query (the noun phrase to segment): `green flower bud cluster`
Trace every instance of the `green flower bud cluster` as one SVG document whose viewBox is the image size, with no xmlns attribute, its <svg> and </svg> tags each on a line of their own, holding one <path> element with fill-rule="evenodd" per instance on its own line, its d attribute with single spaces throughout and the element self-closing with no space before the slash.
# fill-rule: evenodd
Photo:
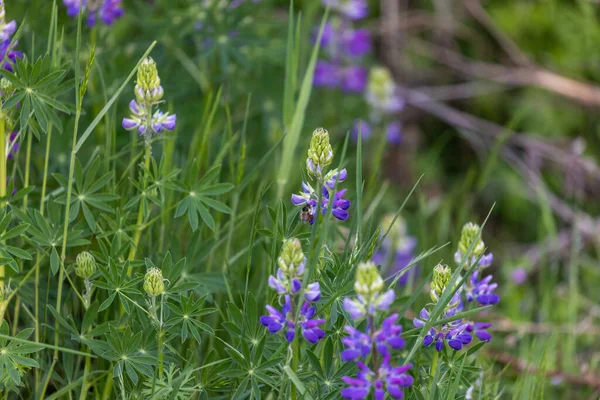
<svg viewBox="0 0 600 400">
<path fill-rule="evenodd" d="M 360 263 L 357 268 L 354 288 L 356 293 L 368 299 L 371 299 L 377 296 L 384 288 L 384 282 L 379 273 L 377 266 L 372 262 L 368 262 L 366 263 Z"/>
<path fill-rule="evenodd" d="M 389 95 L 390 88 L 394 86 L 394 80 L 390 72 L 387 68 L 381 67 L 375 67 L 370 70 L 368 85 L 368 91 L 373 94 L 377 98 L 382 100 L 388 97 Z"/>
<path fill-rule="evenodd" d="M 333 157 L 333 153 L 328 132 L 328 131 L 323 128 L 317 128 L 313 133 L 308 152 L 307 163 L 307 170 L 310 175 L 318 177 L 323 175 L 323 170 L 332 163 Z"/>
<path fill-rule="evenodd" d="M 78 254 L 76 258 L 76 266 L 75 271 L 78 276 L 84 279 L 88 279 L 95 273 L 97 269 L 97 265 L 94 256 L 89 252 L 85 251 Z"/>
<path fill-rule="evenodd" d="M 485 245 L 480 235 L 475 242 L 475 239 L 480 230 L 480 226 L 474 223 L 470 222 L 463 226 L 461 233 L 461 237 L 460 241 L 458 245 L 458 249 L 462 255 L 466 254 L 469 248 L 474 241 L 475 243 L 472 250 L 472 257 L 478 257 L 482 255 L 485 249 Z"/>
<path fill-rule="evenodd" d="M 142 62 L 137 71 L 137 80 L 135 90 L 136 97 L 139 103 L 144 104 L 155 104 L 161 100 L 164 94 L 164 90 L 161 86 L 161 81 L 157 69 L 155 61 L 151 57 L 147 57 Z"/>
<path fill-rule="evenodd" d="M 280 254 L 278 258 L 278 264 L 282 271 L 284 273 L 289 276 L 301 276 L 304 271 L 304 266 L 305 256 L 302 250 L 302 246 L 300 240 L 295 238 L 287 239 L 284 243 Z"/>
<path fill-rule="evenodd" d="M 433 301 L 437 302 L 441 296 L 443 292 L 449 284 L 452 276 L 452 269 L 447 265 L 439 264 L 434 268 L 432 280 L 430 295 Z"/>
<path fill-rule="evenodd" d="M 156 297 L 160 295 L 164 292 L 164 279 L 161 270 L 155 267 L 153 267 L 147 271 L 144 278 L 144 282 L 143 286 L 144 290 L 148 295 L 152 297 Z"/>
</svg>

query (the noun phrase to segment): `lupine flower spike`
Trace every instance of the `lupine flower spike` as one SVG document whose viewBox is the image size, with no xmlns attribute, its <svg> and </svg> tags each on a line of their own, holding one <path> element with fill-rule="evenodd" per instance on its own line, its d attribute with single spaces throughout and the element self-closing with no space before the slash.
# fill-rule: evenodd
<svg viewBox="0 0 600 400">
<path fill-rule="evenodd" d="M 171 115 L 160 110 L 153 111 L 155 105 L 160 104 L 164 93 L 155 63 L 153 59 L 148 56 L 142 63 L 138 69 L 137 74 L 137 80 L 135 88 L 135 94 L 136 98 L 130 102 L 129 106 L 131 113 L 130 118 L 124 118 L 122 124 L 126 130 L 137 130 L 138 134 L 144 138 L 147 145 L 152 137 L 166 130 L 170 131 L 174 129 L 176 125 L 176 114 Z"/>
<path fill-rule="evenodd" d="M 320 208 L 322 214 L 325 215 L 329 207 L 332 206 L 332 213 L 338 220 L 345 220 L 349 217 L 348 210 L 350 206 L 350 201 L 343 198 L 346 192 L 344 189 L 334 192 L 338 184 L 346 180 L 348 176 L 346 169 L 339 170 L 335 169 L 325 173 L 327 167 L 332 163 L 333 157 L 333 151 L 329 139 L 328 131 L 322 128 L 318 128 L 313 133 L 306 162 L 308 175 L 322 184 L 321 191 L 321 203 L 319 207 L 319 194 L 308 182 L 302 182 L 302 191 L 298 194 L 292 194 L 291 201 L 294 205 L 302 207 L 301 218 L 304 222 L 309 222 L 312 226 L 316 214 Z"/>
<path fill-rule="evenodd" d="M 413 377 L 406 373 L 411 368 L 410 364 L 394 368 L 390 363 L 391 354 L 393 350 L 401 350 L 404 346 L 406 341 L 401 337 L 402 327 L 395 324 L 399 316 L 395 313 L 384 319 L 380 326 L 376 327 L 374 323 L 374 317 L 379 312 L 388 310 L 395 297 L 393 289 L 382 293 L 384 283 L 375 264 L 371 263 L 361 263 L 357 268 L 356 279 L 354 287 L 358 297 L 354 299 L 345 298 L 344 307 L 352 319 L 360 319 L 366 316 L 368 322 L 366 332 L 361 331 L 349 325 L 344 328 L 349 335 L 341 340 L 346 349 L 340 354 L 342 360 L 347 362 L 354 361 L 360 370 L 355 378 L 346 376 L 341 379 L 349 386 L 341 390 L 342 397 L 348 399 L 366 399 L 373 390 L 375 400 L 383 400 L 387 393 L 391 398 L 398 399 L 404 398 L 403 388 L 411 386 L 413 382 Z M 370 355 L 371 366 L 365 364 Z M 382 361 L 379 365 L 377 355 L 382 356 Z"/>
<path fill-rule="evenodd" d="M 316 308 L 312 303 L 317 302 L 321 296 L 319 283 L 315 282 L 308 285 L 303 290 L 302 283 L 306 260 L 299 239 L 289 239 L 284 242 L 278 261 L 279 267 L 275 276 L 269 276 L 268 285 L 275 290 L 281 297 L 283 303 L 281 310 L 271 305 L 266 306 L 269 315 L 260 316 L 260 323 L 268 328 L 269 332 L 274 334 L 282 331 L 287 341 L 292 342 L 296 336 L 297 328 L 300 328 L 303 337 L 310 343 L 316 343 L 325 336 L 325 332 L 318 327 L 326 321 L 322 319 L 313 319 L 316 313 Z M 296 308 L 301 302 L 300 311 Z"/>
</svg>

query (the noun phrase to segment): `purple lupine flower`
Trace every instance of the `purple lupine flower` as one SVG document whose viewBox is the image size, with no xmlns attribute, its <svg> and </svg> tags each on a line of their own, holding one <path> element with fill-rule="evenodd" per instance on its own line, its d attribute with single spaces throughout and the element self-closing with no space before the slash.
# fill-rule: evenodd
<svg viewBox="0 0 600 400">
<path fill-rule="evenodd" d="M 336 183 L 341 183 L 345 181 L 347 179 L 348 175 L 347 171 L 345 168 L 339 171 L 335 170 L 330 174 L 327 174 L 325 178 L 325 184 L 329 189 L 334 190 L 336 186 Z"/>
<path fill-rule="evenodd" d="M 317 282 L 315 282 L 308 285 L 307 284 L 307 289 L 304 293 L 305 298 L 309 301 L 314 302 L 318 301 L 320 298 L 321 294 L 320 289 L 320 284 Z"/>
<path fill-rule="evenodd" d="M 358 293 L 355 299 L 345 298 L 343 304 L 344 308 L 350 315 L 352 319 L 360 319 L 367 315 L 374 315 L 376 311 L 387 311 L 395 299 L 395 294 L 393 288 L 381 294 L 374 295 L 372 299 L 368 299 Z"/>
<path fill-rule="evenodd" d="M 343 182 L 347 177 L 347 171 L 344 169 L 340 171 L 335 169 L 326 174 L 324 180 L 324 184 L 322 190 L 321 211 L 324 216 L 331 202 L 333 204 L 332 213 L 338 220 L 346 220 L 349 216 L 347 211 L 351 204 L 349 200 L 343 198 L 346 192 L 345 188 L 333 194 L 333 201 L 330 201 L 331 193 L 337 182 Z M 306 182 L 302 182 L 302 192 L 299 194 L 292 194 L 291 199 L 292 204 L 306 208 L 306 212 L 313 218 L 308 219 L 312 226 L 317 210 L 318 197 L 315 191 L 310 184 Z"/>
<path fill-rule="evenodd" d="M 493 292 L 498 287 L 498 283 L 490 283 L 493 277 L 489 275 L 480 280 L 478 278 L 479 274 L 479 270 L 475 270 L 470 277 L 470 283 L 465 290 L 467 301 L 471 303 L 474 299 L 481 305 L 493 305 L 499 303 L 499 296 Z"/>
<path fill-rule="evenodd" d="M 389 354 L 383 361 L 375 373 L 362 362 L 356 362 L 359 368 L 359 372 L 356 378 L 346 377 L 341 378 L 349 387 L 342 389 L 341 394 L 344 399 L 367 399 L 372 387 L 374 392 L 374 398 L 377 400 L 383 400 L 387 392 L 393 399 L 402 399 L 404 395 L 402 389 L 413 385 L 413 377 L 405 373 L 412 367 L 410 364 L 400 367 L 391 367 L 389 361 Z"/>
<path fill-rule="evenodd" d="M 324 6 L 328 6 L 350 20 L 359 20 L 365 18 L 368 14 L 368 7 L 367 0 L 322 0 Z"/>
<path fill-rule="evenodd" d="M 351 326 L 345 326 L 345 331 L 351 336 L 342 337 L 342 342 L 346 348 L 340 354 L 342 360 L 347 362 L 350 361 L 354 361 L 359 358 L 366 358 L 371 351 L 372 343 L 370 336 Z"/>
<path fill-rule="evenodd" d="M 389 354 L 388 348 L 395 349 L 402 349 L 406 343 L 401 336 L 402 330 L 402 326 L 394 324 L 398 318 L 398 314 L 393 314 L 383 321 L 380 329 L 374 333 L 377 350 L 381 355 L 386 356 Z"/>
<path fill-rule="evenodd" d="M 260 323 L 268 328 L 271 333 L 276 333 L 286 326 L 285 338 L 290 342 L 295 339 L 296 327 L 300 327 L 303 337 L 311 343 L 315 343 L 326 335 L 318 326 L 324 323 L 325 319 L 313 319 L 317 309 L 311 303 L 319 300 L 321 295 L 319 282 L 315 282 L 308 285 L 302 293 L 302 276 L 304 272 L 306 260 L 302 251 L 301 244 L 298 239 L 289 239 L 284 242 L 282 250 L 277 260 L 279 266 L 276 276 L 269 276 L 268 285 L 280 295 L 284 295 L 284 302 L 281 313 L 275 308 L 269 305 L 265 307 L 270 314 L 260 317 Z M 294 304 L 300 304 L 302 294 L 305 299 L 298 316 Z"/>
<path fill-rule="evenodd" d="M 520 285 L 524 283 L 526 281 L 527 277 L 527 272 L 522 268 L 517 268 L 512 272 L 511 276 L 513 281 L 516 285 Z"/>
<path fill-rule="evenodd" d="M 372 130 L 371 126 L 367 121 L 363 120 L 356 120 L 353 125 L 352 130 L 352 137 L 355 141 L 356 140 L 358 139 L 358 135 L 361 134 L 363 140 L 367 140 L 372 134 Z"/>
<path fill-rule="evenodd" d="M 438 352 L 441 352 L 446 342 L 454 350 L 461 350 L 463 346 L 470 343 L 472 338 L 467 329 L 468 324 L 463 324 L 460 319 L 435 327 L 431 327 L 423 339 L 423 345 L 428 346 L 435 342 L 435 347 Z M 413 324 L 415 328 L 422 328 L 426 324 L 430 317 L 429 311 L 425 308 L 423 308 L 420 313 L 419 317 L 414 317 Z M 442 319 L 451 317 L 457 314 L 457 307 L 449 309 L 443 316 Z"/>
<path fill-rule="evenodd" d="M 336 218 L 343 221 L 348 219 L 349 215 L 347 211 L 351 204 L 349 200 L 343 198 L 347 190 L 343 189 L 335 193 L 331 202 L 333 204 L 332 213 Z M 329 189 L 323 188 L 322 212 L 324 216 L 330 203 L 330 198 Z"/>
<path fill-rule="evenodd" d="M 387 125 L 386 130 L 386 136 L 388 143 L 395 145 L 401 144 L 402 140 L 402 125 L 400 122 L 396 121 L 391 123 Z"/>
<path fill-rule="evenodd" d="M 494 257 L 492 253 L 488 253 L 481 256 L 472 255 L 470 259 L 466 261 L 467 266 L 474 265 L 472 264 L 477 263 L 477 268 L 485 268 L 489 267 L 493 263 Z M 457 264 L 461 262 L 463 257 L 463 253 L 459 250 L 454 254 L 454 259 Z"/>
<path fill-rule="evenodd" d="M 309 301 L 306 301 L 303 305 L 300 310 L 300 318 L 298 322 L 301 328 L 301 331 L 305 339 L 311 343 L 315 344 L 316 343 L 325 336 L 325 332 L 321 329 L 317 327 L 324 323 L 326 319 L 312 319 L 316 312 L 316 308 L 313 306 L 311 306 Z"/>
<path fill-rule="evenodd" d="M 67 7 L 67 15 L 70 17 L 74 17 L 78 16 L 80 10 L 89 12 L 87 18 L 88 25 L 91 27 L 95 25 L 99 18 L 104 24 L 109 26 L 124 15 L 124 11 L 121 4 L 123 0 L 63 0 L 63 4 Z"/>
<path fill-rule="evenodd" d="M 371 51 L 371 36 L 370 32 L 366 29 L 359 29 L 355 30 L 347 30 L 343 32 L 343 36 L 344 46 L 346 50 L 346 55 L 353 57 L 361 57 L 367 54 Z"/>
<path fill-rule="evenodd" d="M 316 86 L 334 88 L 340 85 L 340 76 L 339 67 L 331 63 L 325 61 L 319 60 L 315 67 L 313 83 Z"/>
<path fill-rule="evenodd" d="M 474 332 L 475 335 L 480 341 L 489 342 L 491 341 L 492 335 L 487 331 L 492 325 L 491 323 L 479 322 L 469 322 L 466 329 L 469 332 Z"/>
<path fill-rule="evenodd" d="M 343 91 L 348 92 L 359 93 L 363 92 L 367 84 L 368 78 L 368 74 L 367 70 L 363 67 L 359 66 L 350 66 L 340 70 L 339 72 L 341 76 L 341 86 Z"/>
<path fill-rule="evenodd" d="M 303 305 L 300 310 L 300 314 L 297 324 L 294 320 L 295 316 L 291 312 L 291 300 L 290 295 L 285 295 L 285 300 L 281 311 L 271 305 L 267 305 L 266 308 L 269 314 L 260 317 L 260 322 L 263 326 L 267 327 L 270 333 L 277 333 L 286 327 L 285 336 L 287 341 L 292 342 L 295 337 L 295 329 L 296 325 L 300 326 L 302 334 L 306 340 L 314 344 L 324 337 L 325 333 L 318 326 L 324 323 L 325 319 L 312 319 L 316 312 L 316 308 L 307 301 Z"/>
</svg>

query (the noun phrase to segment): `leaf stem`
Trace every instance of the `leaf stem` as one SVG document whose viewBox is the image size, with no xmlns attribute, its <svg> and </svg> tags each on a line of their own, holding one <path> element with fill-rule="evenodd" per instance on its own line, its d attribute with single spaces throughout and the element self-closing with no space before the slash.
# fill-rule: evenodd
<svg viewBox="0 0 600 400">
<path fill-rule="evenodd" d="M 128 259 L 130 262 L 134 260 L 135 258 L 141 235 L 143 228 L 144 212 L 144 208 L 148 179 L 148 171 L 150 167 L 151 153 L 151 147 L 150 143 L 145 143 L 145 154 L 143 176 L 141 180 L 142 186 L 142 191 L 139 206 L 137 220 L 136 225 L 136 229 L 133 240 L 133 244 L 130 250 Z M 131 263 L 128 272 L 128 274 L 131 275 L 132 271 Z"/>
</svg>

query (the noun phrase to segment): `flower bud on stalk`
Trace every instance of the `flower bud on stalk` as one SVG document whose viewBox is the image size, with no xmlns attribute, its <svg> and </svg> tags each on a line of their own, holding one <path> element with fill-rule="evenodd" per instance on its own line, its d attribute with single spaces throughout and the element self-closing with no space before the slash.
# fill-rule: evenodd
<svg viewBox="0 0 600 400">
<path fill-rule="evenodd" d="M 160 269 L 153 267 L 145 274 L 143 287 L 145 292 L 152 297 L 156 297 L 160 295 L 164 292 L 164 281 L 162 273 Z"/>
<path fill-rule="evenodd" d="M 85 251 L 80 253 L 79 253 L 76 259 L 76 266 L 75 271 L 78 276 L 84 279 L 88 279 L 95 273 L 97 269 L 97 265 L 94 256 L 89 252 Z"/>
<path fill-rule="evenodd" d="M 328 131 L 323 128 L 317 128 L 313 133 L 308 152 L 307 165 L 307 169 L 308 173 L 316 177 L 319 177 L 323 175 L 323 169 L 331 164 L 333 157 L 333 153 L 329 137 Z"/>
</svg>

